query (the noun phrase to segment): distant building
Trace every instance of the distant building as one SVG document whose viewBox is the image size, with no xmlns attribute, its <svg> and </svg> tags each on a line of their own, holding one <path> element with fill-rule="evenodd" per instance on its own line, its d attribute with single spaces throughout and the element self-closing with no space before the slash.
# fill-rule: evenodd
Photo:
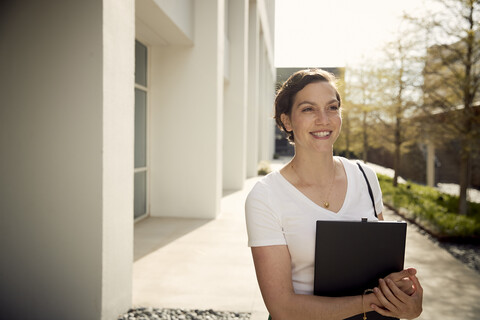
<svg viewBox="0 0 480 320">
<path fill-rule="evenodd" d="M 256 175 L 258 161 L 271 159 L 273 152 L 273 122 L 268 116 L 273 101 L 276 72 L 273 64 L 274 48 L 274 0 L 114 0 L 93 1 L 33 0 L 17 1 L 7 0 L 0 3 L 0 62 L 1 68 L 0 147 L 2 151 L 0 170 L 0 302 L 2 319 L 113 319 L 130 308 L 132 302 L 133 220 L 151 216 L 215 218 L 219 212 L 223 189 L 241 189 L 245 179 Z"/>
<path fill-rule="evenodd" d="M 402 165 L 399 169 L 399 175 L 406 179 L 431 186 L 435 186 L 439 183 L 450 183 L 459 184 L 460 156 L 460 140 L 455 135 L 448 139 L 444 136 L 440 139 L 433 132 L 445 129 L 448 120 L 461 118 L 464 111 L 463 101 L 459 100 L 458 76 L 462 75 L 465 69 L 459 61 L 458 53 L 466 49 L 464 43 L 458 42 L 450 46 L 438 45 L 430 47 L 427 53 L 427 58 L 424 71 L 424 89 L 423 104 L 429 105 L 430 113 L 427 117 L 422 111 L 410 120 L 420 123 L 419 128 L 421 129 L 420 140 L 418 144 L 406 146 L 402 152 Z M 480 189 L 480 139 L 472 142 L 470 153 L 471 155 L 470 168 L 470 187 Z M 392 153 L 383 147 L 369 151 L 369 161 L 392 168 L 394 160 Z M 477 99 L 473 104 L 469 111 L 477 120 L 471 131 L 471 137 L 478 136 L 480 131 L 480 101 L 477 93 Z M 446 66 L 440 57 L 449 61 L 450 65 Z M 477 66 L 474 70 L 479 70 Z"/>
<path fill-rule="evenodd" d="M 465 92 L 460 86 L 462 82 L 461 78 L 465 76 L 465 64 L 460 59 L 467 56 L 467 48 L 464 40 L 448 45 L 435 45 L 430 47 L 427 52 L 427 59 L 424 71 L 424 103 L 433 111 L 427 122 L 433 131 L 440 131 L 452 126 L 452 118 L 458 128 L 456 133 L 463 128 L 471 128 L 462 134 L 469 137 L 470 144 L 468 147 L 470 155 L 469 171 L 470 180 L 469 185 L 475 188 L 480 188 L 480 139 L 480 99 L 478 91 L 472 97 L 472 102 L 468 108 L 465 107 L 463 99 Z M 442 141 L 438 141 L 434 134 L 429 134 L 427 129 L 423 148 L 425 154 L 427 171 L 426 178 L 427 184 L 433 186 L 440 182 L 447 183 L 459 183 L 459 179 L 461 144 L 461 139 L 457 134 L 450 134 L 450 138 L 442 135 Z M 480 76 L 478 72 L 478 61 L 471 69 L 471 78 Z M 472 126 L 463 126 L 462 123 L 466 123 L 467 119 L 472 122 Z M 475 37 L 477 41 L 479 36 L 477 33 Z M 478 50 L 473 55 L 479 54 Z"/>
</svg>

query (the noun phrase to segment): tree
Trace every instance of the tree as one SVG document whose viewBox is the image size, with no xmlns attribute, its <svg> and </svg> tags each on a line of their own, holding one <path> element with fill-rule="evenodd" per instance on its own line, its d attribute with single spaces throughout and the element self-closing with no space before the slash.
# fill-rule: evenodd
<svg viewBox="0 0 480 320">
<path fill-rule="evenodd" d="M 425 56 L 424 79 L 424 111 L 434 123 L 431 124 L 432 130 L 442 134 L 442 139 L 458 139 L 460 148 L 459 157 L 459 170 L 460 200 L 458 210 L 459 214 L 467 214 L 467 190 L 470 183 L 469 176 L 471 165 L 471 153 L 475 142 L 480 138 L 479 131 L 479 113 L 475 111 L 478 100 L 480 81 L 480 35 L 479 31 L 480 17 L 480 0 L 436 0 L 442 9 L 428 17 L 416 20 L 418 24 L 422 26 L 428 36 L 425 41 L 428 48 Z M 441 121 L 441 126 L 435 125 Z"/>
<path fill-rule="evenodd" d="M 369 148 L 376 145 L 390 151 L 393 155 L 393 168 L 395 172 L 393 182 L 395 187 L 398 183 L 398 178 L 401 165 L 402 149 L 410 142 L 414 141 L 418 135 L 414 134 L 416 128 L 410 119 L 416 109 L 422 105 L 420 88 L 421 82 L 420 77 L 423 67 L 420 63 L 417 39 L 406 23 L 399 31 L 395 39 L 385 46 L 383 54 L 383 60 L 373 65 L 362 63 L 362 68 L 352 69 L 348 78 L 349 88 L 349 98 L 352 103 L 350 108 L 349 121 L 353 123 L 353 119 L 356 119 L 356 124 L 361 133 L 362 149 L 363 160 L 367 161 Z"/>
<path fill-rule="evenodd" d="M 377 96 L 381 99 L 378 103 L 383 107 L 378 109 L 377 117 L 381 131 L 380 138 L 392 147 L 393 153 L 393 166 L 394 172 L 393 185 L 397 187 L 399 172 L 401 167 L 402 149 L 409 143 L 416 142 L 416 127 L 412 117 L 417 109 L 421 106 L 421 95 L 419 90 L 421 83 L 418 76 L 421 71 L 418 55 L 419 55 L 417 38 L 414 37 L 409 26 L 404 25 L 402 29 L 399 28 L 399 32 L 396 39 L 386 45 L 384 53 L 386 58 L 381 64 L 382 67 L 377 69 L 377 77 L 381 83 L 378 87 L 380 90 Z"/>
<path fill-rule="evenodd" d="M 344 120 L 348 126 L 346 140 L 346 145 L 349 151 L 351 149 L 362 155 L 362 161 L 368 162 L 368 152 L 371 144 L 369 137 L 373 121 L 372 112 L 375 108 L 376 92 L 377 79 L 375 75 L 374 67 L 365 62 L 361 67 L 353 68 L 349 69 L 347 80 L 347 87 L 345 91 L 346 109 L 344 116 Z"/>
</svg>

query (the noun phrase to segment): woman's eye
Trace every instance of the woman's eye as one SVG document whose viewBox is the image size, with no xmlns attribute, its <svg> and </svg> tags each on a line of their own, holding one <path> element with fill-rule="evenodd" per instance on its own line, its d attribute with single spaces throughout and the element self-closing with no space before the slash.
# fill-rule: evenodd
<svg viewBox="0 0 480 320">
<path fill-rule="evenodd" d="M 332 105 L 328 107 L 328 110 L 333 111 L 338 111 L 339 109 L 340 108 L 336 105 Z"/>
<path fill-rule="evenodd" d="M 306 107 L 301 110 L 304 112 L 308 112 L 313 110 L 313 108 L 311 107 Z"/>
</svg>

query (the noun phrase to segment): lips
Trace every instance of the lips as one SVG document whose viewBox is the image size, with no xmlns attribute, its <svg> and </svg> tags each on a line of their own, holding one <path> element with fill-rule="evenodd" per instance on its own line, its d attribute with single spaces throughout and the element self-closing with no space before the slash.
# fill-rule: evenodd
<svg viewBox="0 0 480 320">
<path fill-rule="evenodd" d="M 318 131 L 314 132 L 311 132 L 311 133 L 314 137 L 323 138 L 329 137 L 332 133 L 332 131 Z"/>
</svg>

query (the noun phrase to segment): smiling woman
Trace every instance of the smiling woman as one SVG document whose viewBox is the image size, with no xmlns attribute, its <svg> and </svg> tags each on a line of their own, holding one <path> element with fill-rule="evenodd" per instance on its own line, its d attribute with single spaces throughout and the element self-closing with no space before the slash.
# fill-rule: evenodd
<svg viewBox="0 0 480 320">
<path fill-rule="evenodd" d="M 294 140 L 295 146 L 298 154 L 300 148 L 312 148 L 311 150 L 325 151 L 331 153 L 333 149 L 333 145 L 338 137 L 340 132 L 342 122 L 339 110 L 340 101 L 336 97 L 336 90 L 329 82 L 323 81 L 318 82 L 313 82 L 305 86 L 295 97 L 292 108 L 289 114 L 281 114 L 281 120 L 287 132 L 296 132 L 296 136 Z"/>
<path fill-rule="evenodd" d="M 278 92 L 275 101 L 275 119 L 276 123 L 281 129 L 287 133 L 287 138 L 290 142 L 294 142 L 294 137 L 293 128 L 291 128 L 291 123 L 292 111 L 299 112 L 306 114 L 308 113 L 312 116 L 318 115 L 318 111 L 324 108 L 329 117 L 334 116 L 340 118 L 341 97 L 336 87 L 336 81 L 334 75 L 323 70 L 319 69 L 312 69 L 309 71 L 299 72 L 294 74 L 281 88 Z M 320 91 L 312 87 L 316 85 L 320 87 Z M 305 91 L 301 90 L 306 87 Z M 290 126 L 287 129 L 286 125 Z"/>
<path fill-rule="evenodd" d="M 374 171 L 366 166 L 362 166 L 370 183 L 375 201 L 373 205 L 362 173 L 354 162 L 344 158 L 333 156 L 333 145 L 341 132 L 341 98 L 335 86 L 335 76 L 320 69 L 300 70 L 291 76 L 278 91 L 275 101 L 275 119 L 278 126 L 287 133 L 289 141 L 294 144 L 295 156 L 281 170 L 270 173 L 257 183 L 248 195 L 245 206 L 247 229 L 258 281 L 265 303 L 273 319 L 343 319 L 354 316 L 366 311 L 375 311 L 383 315 L 405 318 L 415 318 L 421 313 L 423 292 L 414 268 L 391 274 L 381 280 L 371 294 L 345 297 L 322 297 L 313 295 L 314 268 L 315 226 L 317 220 L 359 220 L 364 217 L 372 220 L 383 219 L 383 206 L 380 187 Z"/>
</svg>

